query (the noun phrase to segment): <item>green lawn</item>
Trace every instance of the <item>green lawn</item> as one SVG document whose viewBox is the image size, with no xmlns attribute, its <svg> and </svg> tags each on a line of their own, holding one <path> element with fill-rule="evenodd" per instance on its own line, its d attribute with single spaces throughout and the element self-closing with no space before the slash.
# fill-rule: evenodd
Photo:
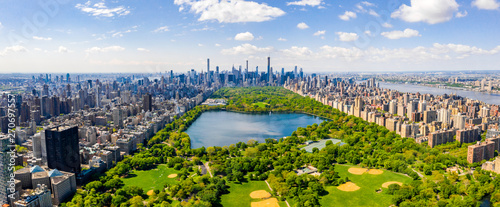
<svg viewBox="0 0 500 207">
<path fill-rule="evenodd" d="M 260 201 L 260 199 L 253 199 L 250 197 L 250 193 L 257 190 L 265 190 L 268 192 L 270 192 L 269 188 L 265 182 L 266 181 L 251 181 L 247 182 L 238 183 L 230 182 L 228 183 L 229 187 L 229 193 L 221 196 L 221 202 L 222 206 L 227 207 L 250 207 L 252 202 Z M 286 207 L 285 202 L 279 202 L 280 207 Z"/>
<path fill-rule="evenodd" d="M 165 183 L 173 184 L 178 183 L 177 178 L 168 178 L 168 175 L 173 174 L 177 174 L 179 171 L 167 167 L 167 166 L 163 164 L 157 166 L 157 168 L 149 170 L 143 171 L 139 171 L 133 170 L 127 177 L 122 179 L 125 185 L 131 185 L 140 187 L 144 189 L 144 193 L 152 189 L 162 189 Z"/>
<path fill-rule="evenodd" d="M 268 105 L 270 104 L 263 102 L 257 102 L 259 103 L 254 103 L 251 105 L 256 105 L 261 108 L 265 108 L 267 104 Z"/>
<path fill-rule="evenodd" d="M 398 181 L 404 183 L 408 183 L 412 181 L 412 179 L 404 175 L 384 170 L 384 173 L 377 175 L 373 175 L 366 173 L 362 175 L 349 174 L 348 169 L 354 166 L 335 165 L 335 171 L 343 178 L 347 176 L 351 181 L 360 187 L 360 189 L 356 191 L 348 192 L 338 190 L 336 186 L 327 186 L 328 195 L 322 197 L 320 201 L 322 206 L 390 206 L 392 196 L 384 193 L 377 193 L 376 190 L 380 188 L 385 189 L 381 187 L 383 183 L 390 181 Z"/>
</svg>

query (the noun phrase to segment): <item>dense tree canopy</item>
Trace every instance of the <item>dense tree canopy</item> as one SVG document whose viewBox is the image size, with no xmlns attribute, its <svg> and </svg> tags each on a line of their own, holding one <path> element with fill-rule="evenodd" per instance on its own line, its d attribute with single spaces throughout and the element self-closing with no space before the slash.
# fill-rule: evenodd
<svg viewBox="0 0 500 207">
<path fill-rule="evenodd" d="M 209 206 L 218 205 L 221 195 L 227 192 L 227 182 L 238 182 L 248 178 L 252 180 L 267 180 L 272 188 L 279 194 L 281 199 L 293 200 L 297 206 L 318 206 L 326 185 L 338 185 L 349 180 L 341 177 L 335 171 L 335 165 L 347 163 L 370 168 L 381 168 L 405 174 L 411 177 L 414 181 L 402 186 L 392 185 L 383 192 L 393 196 L 392 202 L 398 206 L 474 206 L 487 195 L 491 195 L 491 202 L 496 203 L 500 202 L 500 179 L 494 173 L 483 171 L 478 168 L 472 174 L 466 172 L 450 173 L 445 171 L 449 167 L 458 167 L 464 170 L 478 165 L 469 165 L 466 160 L 466 145 L 454 142 L 431 149 L 425 144 L 419 144 L 410 138 L 403 138 L 383 127 L 346 114 L 307 97 L 303 97 L 280 87 L 252 87 L 248 88 L 221 88 L 210 98 L 223 98 L 228 100 L 228 106 L 197 106 L 176 119 L 147 142 L 144 149 L 133 156 L 128 156 L 94 182 L 87 183 L 65 206 L 138 206 L 142 203 L 148 206 L 168 206 L 172 204 L 187 206 Z M 189 137 L 184 131 L 206 110 L 225 110 L 249 113 L 288 112 L 305 113 L 323 117 L 329 120 L 322 123 L 299 128 L 289 136 L 278 140 L 268 139 L 263 144 L 256 141 L 234 143 L 229 146 L 221 146 L 192 149 Z M 148 196 L 136 186 L 123 186 L 122 178 L 132 170 L 145 170 L 153 168 L 160 163 L 181 171 L 178 176 L 179 184 L 168 185 Z M 346 145 L 340 146 L 328 141 L 324 149 L 315 149 L 311 154 L 300 148 L 305 141 L 325 138 L 340 138 Z M 307 174 L 297 175 L 296 170 L 307 165 L 315 166 L 321 175 L 317 177 Z M 200 174 L 196 167 L 202 163 L 209 163 L 214 177 Z"/>
</svg>

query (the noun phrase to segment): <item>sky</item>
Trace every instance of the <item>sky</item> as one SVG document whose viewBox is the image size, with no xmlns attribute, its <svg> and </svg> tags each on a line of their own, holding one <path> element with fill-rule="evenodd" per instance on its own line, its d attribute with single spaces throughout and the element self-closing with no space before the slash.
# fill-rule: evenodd
<svg viewBox="0 0 500 207">
<path fill-rule="evenodd" d="M 207 70 L 206 61 L 210 57 L 211 69 L 230 70 L 232 66 L 245 66 L 245 61 L 249 60 L 249 70 L 253 71 L 257 65 L 263 70 L 267 65 L 267 57 L 271 56 L 271 65 L 275 71 L 285 67 L 286 72 L 297 66 L 307 72 L 352 72 L 488 70 L 499 70 L 500 50 L 500 0 L 371 0 L 367 1 L 315 0 L 274 0 L 270 1 L 242 0 L 94 0 L 87 1 L 68 0 L 1 0 L 0 5 L 0 73 L 72 73 L 155 73 L 169 71 L 182 72 L 194 69 L 200 72 Z"/>
</svg>

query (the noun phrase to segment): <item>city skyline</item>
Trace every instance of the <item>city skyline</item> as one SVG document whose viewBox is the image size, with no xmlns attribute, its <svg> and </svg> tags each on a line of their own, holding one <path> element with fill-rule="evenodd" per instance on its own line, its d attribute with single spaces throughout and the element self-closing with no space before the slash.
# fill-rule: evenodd
<svg viewBox="0 0 500 207">
<path fill-rule="evenodd" d="M 467 1 L 445 0 L 406 1 L 398 2 L 371 1 L 334 2 L 321 0 L 275 1 L 197 1 L 189 0 L 161 1 L 149 1 L 145 4 L 128 1 L 74 1 L 56 0 L 22 4 L 17 1 L 9 0 L 0 2 L 0 61 L 3 73 L 22 72 L 31 73 L 42 72 L 55 73 L 71 71 L 77 73 L 109 72 L 142 73 L 154 73 L 168 71 L 206 70 L 206 57 L 211 59 L 213 68 L 218 65 L 223 70 L 230 70 L 232 65 L 245 67 L 245 61 L 249 59 L 249 71 L 258 66 L 264 69 L 270 55 L 275 72 L 283 67 L 289 71 L 296 65 L 310 72 L 372 71 L 497 70 L 495 62 L 500 56 L 500 41 L 497 37 L 500 33 L 497 21 L 491 21 L 500 17 L 500 3 L 496 0 L 479 0 Z"/>
</svg>

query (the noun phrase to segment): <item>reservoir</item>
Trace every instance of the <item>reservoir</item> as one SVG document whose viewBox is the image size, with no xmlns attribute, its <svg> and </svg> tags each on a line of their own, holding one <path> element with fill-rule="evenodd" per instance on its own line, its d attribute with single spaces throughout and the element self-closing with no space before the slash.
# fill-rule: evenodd
<svg viewBox="0 0 500 207">
<path fill-rule="evenodd" d="M 315 123 L 319 124 L 326 119 L 315 116 L 305 114 L 293 113 L 252 114 L 223 111 L 209 111 L 203 113 L 186 131 L 191 140 L 191 148 L 207 147 L 212 146 L 227 146 L 241 142 L 246 142 L 251 139 L 257 140 L 260 143 L 264 143 L 267 138 L 279 139 L 285 136 L 289 136 L 299 127 L 306 127 Z"/>
<path fill-rule="evenodd" d="M 393 83 L 379 82 L 380 88 L 385 88 L 399 91 L 405 93 L 405 92 L 414 93 L 418 92 L 422 94 L 427 94 L 440 95 L 447 94 L 449 95 L 453 93 L 463 97 L 465 97 L 476 100 L 482 101 L 486 103 L 491 104 L 500 105 L 500 94 L 489 93 L 473 91 L 462 90 L 456 89 L 449 89 L 433 87 L 419 85 L 409 84 L 399 84 Z"/>
</svg>

